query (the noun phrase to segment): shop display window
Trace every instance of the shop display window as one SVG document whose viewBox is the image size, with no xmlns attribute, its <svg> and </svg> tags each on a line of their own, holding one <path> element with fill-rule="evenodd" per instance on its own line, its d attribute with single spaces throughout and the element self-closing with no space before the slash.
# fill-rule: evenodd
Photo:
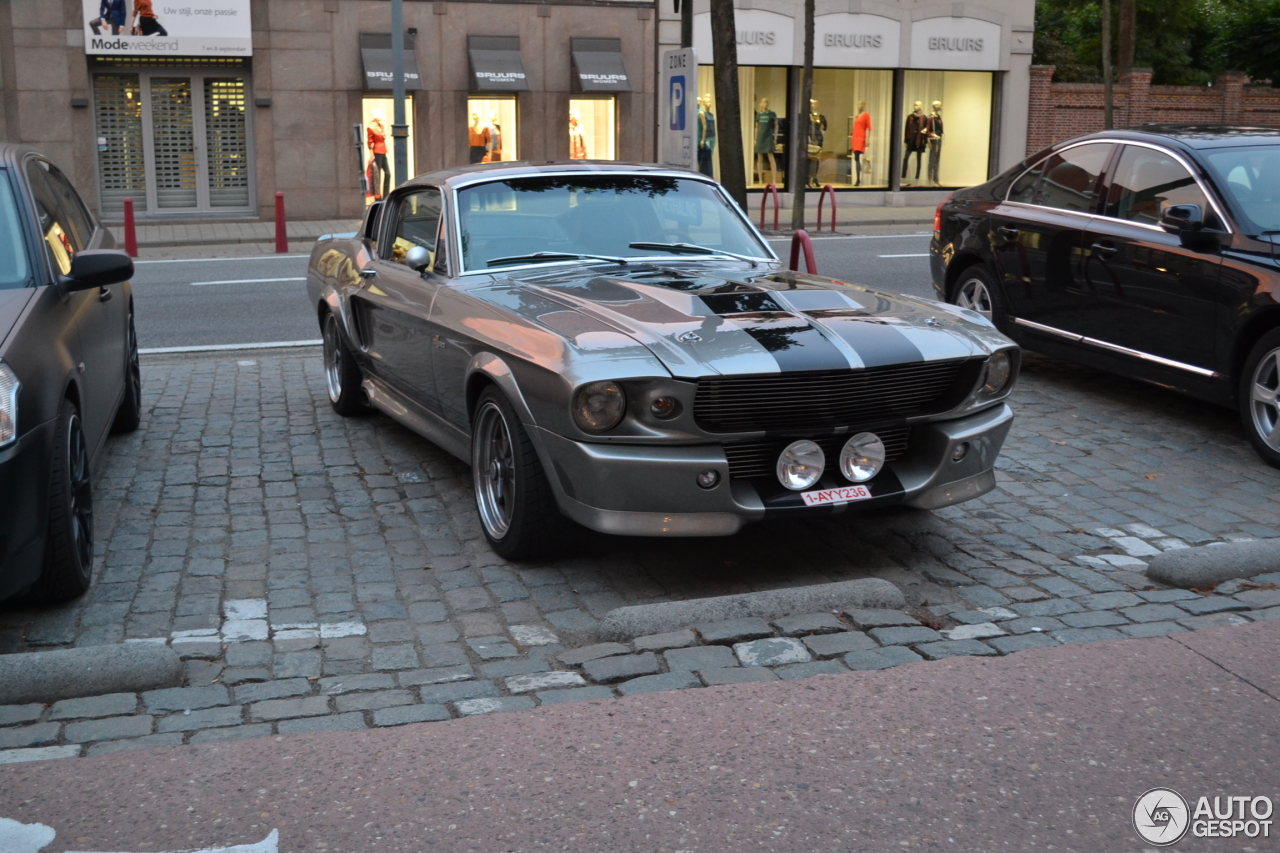
<svg viewBox="0 0 1280 853">
<path fill-rule="evenodd" d="M 807 145 L 809 186 L 831 185 L 838 188 L 888 188 L 890 173 L 890 129 L 892 124 L 893 72 L 889 70 L 815 69 Z"/>
<path fill-rule="evenodd" d="M 518 160 L 517 100 L 514 96 L 502 97 L 469 97 L 467 102 L 468 140 L 469 163 L 509 161 Z"/>
<path fill-rule="evenodd" d="M 772 182 L 781 190 L 786 182 L 787 161 L 788 115 L 788 80 L 789 68 L 768 66 L 739 67 L 739 97 L 746 176 L 748 188 L 760 188 Z M 699 146 L 698 169 L 714 178 L 719 176 L 718 124 L 714 114 L 715 107 L 713 66 L 699 66 L 698 80 L 699 122 Z"/>
<path fill-rule="evenodd" d="M 901 187 L 964 187 L 981 183 L 988 179 L 992 112 L 992 74 L 988 72 L 907 70 L 905 74 L 902 113 L 903 162 L 901 167 Z"/>
<path fill-rule="evenodd" d="M 612 97 L 602 98 L 572 98 L 569 103 L 569 146 L 571 159 L 616 160 L 616 99 Z"/>
<path fill-rule="evenodd" d="M 364 97 L 362 103 L 362 124 L 364 135 L 363 164 L 367 181 L 366 204 L 386 197 L 389 191 L 415 175 L 414 152 L 415 130 L 414 126 L 412 96 L 406 96 L 405 101 L 406 122 L 409 126 L 407 174 L 402 176 L 395 174 L 394 144 L 391 129 L 395 114 L 393 98 Z"/>
</svg>

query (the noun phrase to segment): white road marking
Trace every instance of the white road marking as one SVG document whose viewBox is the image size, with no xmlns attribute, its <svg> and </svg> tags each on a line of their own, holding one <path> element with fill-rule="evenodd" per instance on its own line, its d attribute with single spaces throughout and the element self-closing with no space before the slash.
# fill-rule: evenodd
<svg viewBox="0 0 1280 853">
<path fill-rule="evenodd" d="M 289 348 L 317 346 L 323 344 L 322 340 L 311 340 L 283 341 L 235 344 L 203 345 L 194 346 L 174 347 L 143 348 L 139 350 L 139 354 L 163 354 L 230 351 L 260 349 Z"/>
<path fill-rule="evenodd" d="M 309 258 L 309 254 L 278 254 L 267 256 L 241 257 L 209 258 L 175 259 L 161 259 L 139 260 L 134 261 L 135 266 L 143 264 L 201 263 L 217 263 L 225 261 L 255 261 Z"/>
<path fill-rule="evenodd" d="M 819 240 L 849 240 L 872 239 L 899 239 L 926 236 L 932 236 L 931 231 L 902 234 L 864 235 L 844 235 L 840 234 L 828 236 L 822 236 L 813 234 L 809 235 L 815 242 Z M 792 237 L 773 237 L 765 239 L 769 242 L 789 243 Z"/>
<path fill-rule="evenodd" d="M 930 253 L 914 253 L 912 254 L 882 254 L 876 256 L 879 258 L 909 258 L 928 257 Z"/>
<path fill-rule="evenodd" d="M 235 280 L 219 280 L 192 282 L 189 283 L 190 286 L 201 286 L 256 283 L 270 283 L 306 281 L 306 277 L 285 277 L 281 278 L 266 278 Z"/>
<path fill-rule="evenodd" d="M 39 823 L 26 824 L 6 818 L 0 818 L 0 849 L 6 853 L 37 853 L 51 843 L 56 836 L 56 832 L 52 827 Z M 188 853 L 278 853 L 279 830 L 273 829 L 263 841 L 251 844 L 224 846 L 202 849 Z M 68 853 L 90 853 L 87 851 L 68 851 Z"/>
<path fill-rule="evenodd" d="M 278 853 L 278 830 L 273 830 L 263 841 L 252 844 L 225 846 L 213 848 L 206 848 L 196 851 L 189 851 L 189 853 Z M 68 853 L 90 853 L 90 851 L 68 851 Z M 124 851 L 117 852 L 124 853 Z"/>
</svg>

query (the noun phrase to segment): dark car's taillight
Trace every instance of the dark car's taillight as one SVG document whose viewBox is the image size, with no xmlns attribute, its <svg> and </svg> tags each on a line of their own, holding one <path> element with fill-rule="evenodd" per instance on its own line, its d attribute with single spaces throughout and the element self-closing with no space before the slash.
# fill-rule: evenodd
<svg viewBox="0 0 1280 853">
<path fill-rule="evenodd" d="M 951 196 L 950 194 L 936 207 L 934 222 L 934 229 L 935 233 L 940 233 L 941 225 L 942 209 Z"/>
</svg>

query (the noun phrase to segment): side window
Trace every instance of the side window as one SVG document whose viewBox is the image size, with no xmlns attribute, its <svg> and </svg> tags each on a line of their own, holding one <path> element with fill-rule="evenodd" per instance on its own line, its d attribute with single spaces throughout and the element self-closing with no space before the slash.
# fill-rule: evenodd
<svg viewBox="0 0 1280 853">
<path fill-rule="evenodd" d="M 1167 152 L 1136 146 L 1125 146 L 1110 183 L 1106 215 L 1148 225 L 1157 225 L 1166 207 L 1179 204 L 1198 204 L 1207 220 L 1211 216 L 1212 210 L 1205 195 L 1187 169 Z"/>
<path fill-rule="evenodd" d="M 1035 190 L 1044 167 L 1048 159 L 1042 161 L 1030 169 L 1015 181 L 1008 194 L 1008 201 L 1035 204 Z"/>
<path fill-rule="evenodd" d="M 1093 212 L 1097 203 L 1099 178 L 1114 147 L 1111 143 L 1092 143 L 1073 147 L 1051 155 L 1040 168 L 1041 173 L 1032 197 L 1028 203 L 1065 210 L 1085 212 Z"/>
<path fill-rule="evenodd" d="M 436 242 L 436 249 L 433 261 L 432 271 L 441 276 L 448 276 L 448 230 L 445 218 L 441 216 Z"/>
<path fill-rule="evenodd" d="M 45 173 L 52 191 L 57 198 L 66 217 L 67 223 L 75 234 L 80 248 L 88 248 L 92 241 L 95 227 L 91 218 L 77 192 L 62 172 L 55 167 L 50 166 Z"/>
<path fill-rule="evenodd" d="M 441 196 L 439 190 L 432 188 L 403 195 L 397 200 L 395 225 L 389 252 L 383 255 L 388 260 L 403 264 L 408 250 L 416 245 L 426 248 L 434 254 L 436 246 L 436 237 L 441 211 Z"/>
<path fill-rule="evenodd" d="M 64 276 L 70 273 L 72 259 L 80 247 L 77 237 L 67 224 L 55 197 L 46 179 L 44 168 L 35 160 L 28 160 L 26 170 L 35 204 L 35 211 L 42 238 L 48 250 L 54 267 Z"/>
</svg>

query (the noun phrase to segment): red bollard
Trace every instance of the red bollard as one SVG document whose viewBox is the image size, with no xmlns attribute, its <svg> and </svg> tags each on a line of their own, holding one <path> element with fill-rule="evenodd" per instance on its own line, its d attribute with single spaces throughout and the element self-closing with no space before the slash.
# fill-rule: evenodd
<svg viewBox="0 0 1280 853">
<path fill-rule="evenodd" d="M 774 205 L 774 231 L 779 230 L 779 197 L 775 183 L 770 182 L 766 186 L 763 191 L 761 203 L 760 218 L 760 226 L 763 230 L 765 226 L 765 206 L 771 192 Z"/>
<path fill-rule="evenodd" d="M 288 253 L 288 244 L 286 232 L 285 219 L 284 196 L 283 192 L 276 192 L 275 197 L 275 222 L 276 226 L 275 247 L 277 253 Z"/>
<path fill-rule="evenodd" d="M 832 185 L 827 184 L 823 186 L 819 199 L 817 217 L 817 229 L 820 233 L 822 226 L 823 203 L 828 193 L 830 193 L 832 210 L 831 231 L 835 233 L 836 227 L 836 196 Z"/>
<path fill-rule="evenodd" d="M 133 201 L 132 197 L 125 197 L 124 202 L 124 241 L 126 253 L 131 257 L 137 257 L 138 253 Z"/>
<path fill-rule="evenodd" d="M 789 269 L 797 272 L 801 249 L 803 248 L 806 270 L 809 274 L 818 274 L 811 240 L 807 232 L 803 229 L 794 231 L 791 246 Z"/>
</svg>

